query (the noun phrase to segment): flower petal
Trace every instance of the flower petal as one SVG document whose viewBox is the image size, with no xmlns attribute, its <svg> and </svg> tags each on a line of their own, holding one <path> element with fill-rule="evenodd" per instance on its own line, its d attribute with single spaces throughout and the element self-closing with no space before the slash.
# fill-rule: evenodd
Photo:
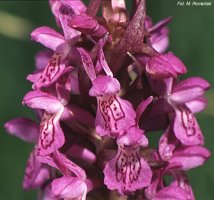
<svg viewBox="0 0 214 200">
<path fill-rule="evenodd" d="M 204 143 L 204 138 L 201 131 L 199 126 L 194 116 L 190 110 L 185 106 L 179 106 L 181 107 L 176 107 L 175 110 L 176 114 L 174 122 L 174 132 L 176 137 L 185 145 L 203 145 Z"/>
<path fill-rule="evenodd" d="M 43 109 L 47 111 L 49 113 L 54 113 L 58 112 L 59 109 L 63 106 L 58 99 L 50 94 L 49 93 L 43 92 L 40 90 L 34 90 L 29 92 L 24 96 L 23 100 L 23 104 L 25 104 L 30 107 L 34 109 Z"/>
<path fill-rule="evenodd" d="M 149 97 L 145 100 L 140 103 L 140 106 L 139 104 L 136 110 L 136 112 L 137 116 L 136 119 L 137 125 L 139 121 L 142 114 L 146 109 L 151 102 L 153 101 L 153 97 L 151 96 Z"/>
<path fill-rule="evenodd" d="M 58 200 L 58 198 L 54 197 L 54 196 L 51 191 L 51 183 L 50 183 L 44 187 L 43 190 L 43 194 L 40 194 L 38 198 L 40 200 Z M 57 1 L 59 0 L 55 0 Z"/>
<path fill-rule="evenodd" d="M 161 53 L 165 52 L 169 45 L 169 41 L 168 32 L 169 32 L 168 28 L 165 27 L 157 33 L 152 34 L 150 38 L 149 39 L 152 46 L 157 52 Z"/>
<path fill-rule="evenodd" d="M 103 182 L 107 185 L 108 189 L 113 190 L 117 189 L 120 194 L 124 194 L 136 191 L 137 189 L 141 189 L 149 185 L 151 181 L 152 176 L 152 172 L 149 166 L 146 161 L 145 162 L 143 158 L 140 158 L 139 152 L 139 148 L 128 148 L 120 146 L 119 149 L 118 153 L 115 158 L 108 162 L 105 167 L 104 172 L 105 177 Z"/>
<path fill-rule="evenodd" d="M 159 55 L 151 58 L 148 62 L 146 66 L 146 70 L 153 79 L 164 79 L 172 77 L 176 77 L 181 74 L 185 74 L 187 71 L 186 67 L 185 66 L 180 59 L 170 52 L 168 53 Z"/>
<path fill-rule="evenodd" d="M 35 65 L 37 70 L 43 70 L 48 63 L 49 60 L 53 53 L 51 50 L 45 50 L 38 52 L 35 57 Z"/>
<path fill-rule="evenodd" d="M 144 131 L 135 126 L 134 126 L 130 128 L 129 128 L 124 135 L 123 135 L 117 139 L 117 143 L 120 144 L 127 145 L 125 146 L 139 145 L 145 147 L 143 148 L 148 147 L 148 140 L 144 134 Z"/>
<path fill-rule="evenodd" d="M 60 46 L 64 43 L 65 43 L 65 41 L 62 35 L 61 36 L 58 32 L 48 27 L 45 26 L 37 28 L 31 33 L 31 39 L 42 44 L 46 47 L 52 49 L 54 51 Z"/>
<path fill-rule="evenodd" d="M 81 13 L 85 13 L 87 9 L 87 8 L 83 2 L 82 0 L 76 0 L 74 1 L 61 1 L 63 6 L 66 7 L 68 8 L 66 9 L 70 9 L 71 13 L 77 15 Z"/>
<path fill-rule="evenodd" d="M 176 137 L 173 135 L 171 127 L 168 127 L 165 131 L 163 135 L 160 138 L 158 147 L 158 151 L 161 158 L 161 159 L 166 160 L 171 160 L 171 159 L 173 156 L 174 151 L 178 142 L 177 141 Z"/>
<path fill-rule="evenodd" d="M 97 133 L 101 135 L 102 136 L 107 134 L 108 135 L 112 137 L 116 137 L 120 135 L 121 135 L 132 126 L 136 125 L 135 117 L 136 119 L 136 114 L 133 108 L 131 103 L 114 95 L 110 95 L 108 96 L 98 97 L 97 99 L 98 103 L 98 107 L 95 121 L 96 129 Z"/>
<path fill-rule="evenodd" d="M 23 140 L 27 142 L 34 143 L 36 143 L 38 139 L 39 135 L 39 126 L 33 121 L 27 118 L 21 117 L 20 118 L 16 118 L 7 122 L 4 126 L 7 132 L 12 135 L 16 136 Z"/>
<path fill-rule="evenodd" d="M 190 101 L 185 104 L 191 111 L 193 113 L 197 113 L 203 111 L 207 106 L 208 100 L 204 97 L 200 97 L 195 99 L 191 101 Z"/>
<path fill-rule="evenodd" d="M 59 10 L 59 18 L 64 34 L 65 39 L 68 40 L 72 41 L 74 43 L 79 39 L 80 33 L 80 32 L 70 27 L 69 26 L 70 21 L 74 19 L 73 18 L 81 13 L 86 11 L 86 8 L 81 0 L 78 0 L 74 1 L 61 1 L 61 6 Z"/>
<path fill-rule="evenodd" d="M 115 94 L 119 92 L 120 90 L 120 85 L 119 81 L 115 78 L 109 76 L 99 75 L 92 83 L 93 85 L 89 92 L 89 95 L 92 96 L 99 96 Z"/>
<path fill-rule="evenodd" d="M 193 87 L 195 88 L 190 88 L 176 92 L 173 93 L 169 96 L 168 100 L 170 104 L 174 103 L 175 104 L 183 104 L 189 101 L 191 101 L 205 94 L 203 93 L 205 92 L 202 88 L 198 87 Z"/>
<path fill-rule="evenodd" d="M 69 50 L 65 48 L 63 52 L 58 52 L 54 53 L 52 57 L 50 58 L 48 63 L 44 69 L 40 77 L 34 82 L 33 87 L 35 89 L 40 89 L 40 88 L 49 86 L 55 82 L 63 73 L 66 66 L 65 63 L 65 58 L 67 55 L 68 51 Z"/>
<path fill-rule="evenodd" d="M 52 191 L 53 195 L 60 199 L 73 199 L 84 200 L 86 199 L 87 187 L 85 183 L 81 179 L 72 177 L 64 176 L 63 177 L 55 179 L 52 183 Z"/>
<path fill-rule="evenodd" d="M 83 48 L 77 48 L 78 52 L 79 52 L 82 63 L 83 66 L 87 74 L 91 81 L 92 79 L 92 81 L 96 78 L 96 74 L 95 72 L 93 63 L 91 58 L 88 52 Z"/>
<path fill-rule="evenodd" d="M 186 193 L 186 198 L 182 199 L 184 200 L 188 199 L 189 200 L 195 200 L 194 194 L 193 193 L 192 188 L 187 178 L 186 174 L 182 171 L 178 170 L 178 171 L 176 170 L 172 172 L 173 176 L 175 179 L 175 181 L 171 183 L 171 185 L 176 186 L 178 185 L 181 189 L 182 188 Z"/>
<path fill-rule="evenodd" d="M 69 22 L 69 26 L 79 31 L 84 34 L 93 36 L 98 37 L 100 38 L 104 36 L 104 34 L 108 31 L 103 26 L 99 24 L 97 20 L 96 20 L 92 17 L 86 14 L 83 13 L 76 16 L 75 16 L 73 20 Z"/>
<path fill-rule="evenodd" d="M 193 77 L 183 80 L 174 87 L 173 92 L 176 92 L 191 88 L 198 87 L 199 87 L 205 90 L 209 89 L 210 85 L 209 82 L 204 79 L 200 77 Z"/>
<path fill-rule="evenodd" d="M 49 0 L 49 4 L 52 12 L 55 17 L 57 25 L 60 26 L 59 17 L 59 10 L 61 5 L 61 1 L 57 0 Z"/>
<path fill-rule="evenodd" d="M 38 70 L 40 71 L 33 72 L 32 74 L 28 74 L 26 78 L 27 80 L 33 83 L 37 81 L 37 79 L 38 81 L 42 74 L 42 71 Z"/>
<path fill-rule="evenodd" d="M 145 197 L 148 199 L 153 199 L 157 192 L 157 190 L 163 187 L 162 174 L 161 170 L 155 170 L 154 169 L 153 174 L 152 180 L 150 184 L 145 190 Z"/>
<path fill-rule="evenodd" d="M 71 83 L 71 79 L 74 77 L 71 76 L 71 72 L 73 69 L 74 68 L 70 66 L 68 67 L 64 70 L 63 74 L 58 80 L 56 84 L 56 88 L 57 96 L 60 102 L 63 102 L 64 107 L 66 105 L 67 105 L 70 99 L 71 91 L 72 87 Z"/>
<path fill-rule="evenodd" d="M 64 109 L 65 108 L 61 108 L 56 114 L 52 115 L 51 115 L 46 112 L 45 112 L 42 120 L 40 124 L 40 135 L 38 145 L 37 154 L 43 156 L 48 155 L 50 154 L 61 147 L 62 147 L 65 141 L 64 134 L 59 122 L 59 120 L 61 116 Z"/>
<path fill-rule="evenodd" d="M 97 63 L 95 68 L 98 69 L 103 69 L 105 72 L 107 76 L 109 76 L 113 77 L 113 74 L 110 68 L 111 67 L 109 67 L 104 55 L 103 48 L 106 43 L 107 40 L 109 36 L 109 34 L 106 34 L 105 37 L 99 40 L 98 45 L 99 50 L 98 53 L 98 58 Z M 98 66 L 99 65 L 101 66 Z"/>
<path fill-rule="evenodd" d="M 197 167 L 204 164 L 205 161 L 209 158 L 211 154 L 205 147 L 199 146 L 192 146 L 190 147 L 186 147 L 178 149 L 175 150 L 173 157 L 168 161 L 171 163 L 175 162 L 177 163 L 181 163 L 182 169 L 183 170 L 189 170 L 189 169 Z"/>
<path fill-rule="evenodd" d="M 181 188 L 178 186 L 169 186 L 165 187 L 158 192 L 153 199 L 154 200 L 187 200 L 187 196 L 185 190 Z"/>
<path fill-rule="evenodd" d="M 169 44 L 169 40 L 168 35 L 169 31 L 167 27 L 165 26 L 171 21 L 171 17 L 169 17 L 165 19 L 161 20 L 161 21 L 154 25 L 152 25 L 152 22 L 150 18 L 148 16 L 145 24 L 146 28 L 150 34 L 150 37 L 148 38 L 153 48 L 160 53 L 163 53 L 167 48 Z"/>
<path fill-rule="evenodd" d="M 23 187 L 24 189 L 37 188 L 41 187 L 43 183 L 49 179 L 49 172 L 48 168 L 37 159 L 36 152 L 34 149 L 31 153 L 29 158 L 27 162 L 24 179 L 23 182 Z"/>
<path fill-rule="evenodd" d="M 173 89 L 173 93 L 169 96 L 169 101 L 170 101 L 177 104 L 182 104 L 195 99 L 204 95 L 205 90 L 206 90 L 210 87 L 209 83 L 205 80 L 199 77 L 193 77 L 182 81 Z"/>
<path fill-rule="evenodd" d="M 39 160 L 43 163 L 45 163 L 57 169 L 65 176 L 70 176 L 75 174 L 76 176 L 77 177 L 81 179 L 81 180 L 85 180 L 86 178 L 86 174 L 84 170 L 76 164 L 70 160 L 63 154 L 61 153 L 57 150 L 55 150 L 52 154 L 45 156 L 38 155 Z"/>
</svg>

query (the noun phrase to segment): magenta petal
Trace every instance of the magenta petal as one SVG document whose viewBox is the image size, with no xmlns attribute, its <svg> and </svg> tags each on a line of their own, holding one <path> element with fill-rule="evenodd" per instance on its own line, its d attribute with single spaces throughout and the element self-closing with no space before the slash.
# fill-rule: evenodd
<svg viewBox="0 0 214 200">
<path fill-rule="evenodd" d="M 187 200 L 187 195 L 184 189 L 183 189 L 178 186 L 170 186 L 172 185 L 165 187 L 158 192 L 152 200 Z"/>
<path fill-rule="evenodd" d="M 72 15 L 74 13 L 76 15 L 80 14 L 81 13 L 85 13 L 87 8 L 83 2 L 82 0 L 78 0 L 72 1 L 74 0 L 70 0 L 68 1 L 60 1 L 62 2 L 62 6 L 65 7 L 62 9 L 66 9 L 70 11 L 71 11 Z"/>
<path fill-rule="evenodd" d="M 188 145 L 200 145 L 204 144 L 204 138 L 201 131 L 197 121 L 192 112 L 185 106 L 179 106 L 181 107 L 176 107 L 175 110 L 176 114 L 174 122 L 174 131 L 175 135 L 183 144 Z"/>
<path fill-rule="evenodd" d="M 69 40 L 73 42 L 74 43 L 79 39 L 80 33 L 80 32 L 70 27 L 69 26 L 70 21 L 73 20 L 74 17 L 84 11 L 82 10 L 83 6 L 79 6 L 82 3 L 82 5 L 84 5 L 81 0 L 76 0 L 78 1 L 61 1 L 61 6 L 59 12 L 59 18 L 64 34 L 65 39 L 69 41 Z M 75 7 L 77 4 L 78 6 L 79 7 Z"/>
<path fill-rule="evenodd" d="M 83 48 L 77 48 L 77 49 L 79 53 L 81 58 L 82 64 L 87 74 L 91 81 L 92 81 L 96 78 L 96 74 L 95 72 L 93 63 L 91 58 L 88 52 Z"/>
<path fill-rule="evenodd" d="M 40 124 L 40 135 L 38 145 L 38 155 L 39 155 L 43 156 L 48 155 L 58 149 L 64 144 L 65 140 L 63 131 L 60 125 L 59 120 L 61 116 L 64 109 L 65 108 L 61 108 L 56 114 L 52 115 L 49 114 L 45 112 L 42 120 Z"/>
<path fill-rule="evenodd" d="M 68 24 L 73 28 L 75 28 L 84 33 L 88 34 L 89 33 L 90 35 L 90 32 L 94 32 L 99 25 L 97 21 L 92 17 L 86 14 L 82 13 L 83 14 L 80 14 L 74 17 L 74 19 Z"/>
<path fill-rule="evenodd" d="M 176 92 L 184 90 L 191 88 L 197 87 L 201 88 L 205 90 L 209 89 L 210 85 L 209 82 L 204 79 L 200 77 L 193 77 L 186 79 L 181 81 L 181 82 L 177 84 L 173 90 L 173 92 Z"/>
<path fill-rule="evenodd" d="M 136 147 L 132 148 L 132 147 L 128 148 L 121 146 L 119 149 L 118 153 L 115 158 L 114 158 L 106 164 L 104 171 L 105 178 L 104 179 L 104 183 L 107 185 L 108 189 L 113 190 L 117 189 L 120 194 L 123 194 L 133 192 L 137 190 L 137 189 L 141 189 L 149 185 L 151 181 L 152 176 L 152 172 L 149 166 L 146 161 L 142 158 L 140 158 L 139 149 L 140 148 Z"/>
<path fill-rule="evenodd" d="M 145 197 L 148 199 L 153 199 L 155 195 L 157 192 L 157 190 L 161 188 L 162 186 L 163 188 L 162 179 L 162 174 L 161 170 L 154 170 L 153 173 L 152 180 L 150 184 L 145 190 Z"/>
<path fill-rule="evenodd" d="M 96 162 L 96 155 L 90 150 L 89 149 L 77 144 L 73 144 L 75 145 L 72 145 L 70 149 L 66 152 L 66 155 L 71 156 L 79 160 L 79 159 L 83 161 L 86 161 L 92 164 Z"/>
<path fill-rule="evenodd" d="M 150 39 L 149 37 L 152 46 L 157 52 L 161 53 L 165 52 L 169 45 L 168 28 L 165 27 L 157 33 L 151 35 Z"/>
<path fill-rule="evenodd" d="M 147 16 L 146 26 L 146 30 L 147 28 L 151 36 L 148 38 L 153 48 L 160 53 L 163 53 L 167 48 L 169 44 L 169 39 L 168 35 L 169 31 L 167 27 L 165 26 L 171 21 L 171 17 L 167 18 L 163 20 L 162 20 L 153 26 L 152 23 L 151 19 L 148 17 Z"/>
<path fill-rule="evenodd" d="M 38 198 L 38 200 L 58 200 L 58 198 L 57 198 L 52 194 L 51 189 L 51 183 L 48 184 L 48 185 L 43 188 L 43 194 L 40 194 Z M 59 0 L 55 0 L 57 1 Z"/>
<path fill-rule="evenodd" d="M 113 74 L 105 58 L 103 50 L 103 47 L 105 44 L 109 35 L 110 34 L 106 34 L 106 36 L 102 39 L 99 40 L 99 44 L 98 59 L 97 64 L 96 64 L 96 69 L 100 69 L 104 68 L 103 69 L 105 72 L 107 76 L 109 76 L 113 77 Z M 97 66 L 98 65 L 100 65 L 100 67 Z"/>
<path fill-rule="evenodd" d="M 172 18 L 173 17 L 169 17 L 162 20 L 157 23 L 153 26 L 152 27 L 152 22 L 150 18 L 148 16 L 147 18 L 147 25 L 146 23 L 147 27 L 145 28 L 149 29 L 149 32 L 152 33 L 158 31 L 163 28 L 169 23 L 171 22 Z"/>
<path fill-rule="evenodd" d="M 33 83 L 37 81 L 37 79 L 38 81 L 42 74 L 42 70 L 41 72 L 40 70 L 35 72 L 31 74 L 29 74 L 27 75 L 26 80 L 27 80 Z"/>
<path fill-rule="evenodd" d="M 136 112 L 137 116 L 136 119 L 137 125 L 139 121 L 142 114 L 146 109 L 151 102 L 152 102 L 153 98 L 151 95 L 150 97 L 149 97 L 145 100 L 140 103 L 140 106 L 139 104 L 136 110 Z"/>
<path fill-rule="evenodd" d="M 57 0 L 49 0 L 49 4 L 52 12 L 55 17 L 57 25 L 60 26 L 59 17 L 59 10 L 61 5 L 61 1 Z"/>
<path fill-rule="evenodd" d="M 65 57 L 67 56 L 68 50 L 66 46 L 63 52 L 54 53 L 52 57 L 50 58 L 48 63 L 44 69 L 41 75 L 38 80 L 35 81 L 33 85 L 33 88 L 38 89 L 49 86 L 55 82 L 63 73 L 66 66 L 65 63 Z"/>
<path fill-rule="evenodd" d="M 194 87 L 196 88 L 187 89 L 182 91 L 176 92 L 175 92 L 169 96 L 168 101 L 173 102 L 171 103 L 181 104 L 185 103 L 203 95 L 205 91 L 202 89 L 198 87 Z"/>
<path fill-rule="evenodd" d="M 71 83 L 71 79 L 74 77 L 71 76 L 71 72 L 73 69 L 74 68 L 70 66 L 65 69 L 63 74 L 62 77 L 59 78 L 56 84 L 56 88 L 57 96 L 59 100 L 59 101 L 63 103 L 63 105 L 67 105 L 70 99 L 71 91 L 72 87 Z"/>
<path fill-rule="evenodd" d="M 58 198 L 61 199 L 72 199 L 85 200 L 86 198 L 87 191 L 87 187 L 85 183 L 81 179 L 72 177 L 64 176 L 63 177 L 55 179 L 52 183 L 52 194 Z"/>
<path fill-rule="evenodd" d="M 48 168 L 37 159 L 36 152 L 34 149 L 31 153 L 29 158 L 27 162 L 24 179 L 23 182 L 23 188 L 25 189 L 36 188 L 41 187 L 43 183 L 49 179 L 49 172 Z"/>
<path fill-rule="evenodd" d="M 164 133 L 160 138 L 158 147 L 158 151 L 160 156 L 163 160 L 170 160 L 172 158 L 173 154 L 174 151 L 178 142 L 177 141 L 176 137 L 174 136 L 170 127 L 168 127 Z"/>
<path fill-rule="evenodd" d="M 183 171 L 178 171 L 174 170 L 176 171 L 172 171 L 173 176 L 175 179 L 175 181 L 171 183 L 171 186 L 178 186 L 183 189 L 186 193 L 186 198 L 182 199 L 184 200 L 188 199 L 189 200 L 195 200 L 195 199 L 192 189 L 191 185 L 190 185 L 186 175 Z"/>
<path fill-rule="evenodd" d="M 51 50 L 45 50 L 38 52 L 35 57 L 35 65 L 37 70 L 43 70 L 48 63 L 49 60 L 53 53 Z"/>
<path fill-rule="evenodd" d="M 144 147 L 148 147 L 148 140 L 144 134 L 144 131 L 135 126 L 132 127 L 126 130 L 126 133 L 118 138 L 117 137 L 117 142 L 118 144 L 122 144 L 128 146 L 136 145 L 136 144 Z"/>
<path fill-rule="evenodd" d="M 170 96 L 168 100 L 177 104 L 182 104 L 195 99 L 203 95 L 205 91 L 206 90 L 210 87 L 209 83 L 205 80 L 199 77 L 192 77 L 194 78 L 189 78 L 180 82 L 173 90 L 173 92 Z"/>
<path fill-rule="evenodd" d="M 170 160 L 170 163 L 174 163 L 173 162 L 177 163 L 181 163 L 182 169 L 183 170 L 189 170 L 189 169 L 197 167 L 204 164 L 205 161 L 209 158 L 211 154 L 205 147 L 199 146 L 190 146 L 192 147 L 187 147 L 178 149 L 175 151 L 173 156 Z"/>
<path fill-rule="evenodd" d="M 7 122 L 4 126 L 7 132 L 12 135 L 16 136 L 23 140 L 27 142 L 34 143 L 35 143 L 38 141 L 39 133 L 39 126 L 33 121 L 27 118 L 23 118 L 19 117 L 21 118 L 16 118 Z"/>
<path fill-rule="evenodd" d="M 54 160 L 59 170 L 65 175 L 71 175 L 71 172 L 75 174 L 76 176 L 82 180 L 85 180 L 86 178 L 86 174 L 84 170 L 76 164 L 70 160 L 63 154 L 58 151 L 55 151 L 53 155 Z"/>
<path fill-rule="evenodd" d="M 54 51 L 61 45 L 65 42 L 65 41 L 62 35 L 59 34 L 59 33 L 52 29 L 48 27 L 43 26 L 36 29 L 31 33 L 31 39 L 42 44 L 46 47 L 52 49 Z"/>
<path fill-rule="evenodd" d="M 90 35 L 97 37 L 102 37 L 107 31 L 106 29 L 97 22 L 97 20 L 96 20 L 90 16 L 85 14 L 78 14 L 73 20 L 69 22 L 69 26 L 76 29 L 77 30 L 83 33 L 83 34 Z"/>
<path fill-rule="evenodd" d="M 86 178 L 86 174 L 84 170 L 76 164 L 70 160 L 63 154 L 61 153 L 57 150 L 56 149 L 53 153 L 53 154 L 45 156 L 38 155 L 39 160 L 43 163 L 45 163 L 57 169 L 65 176 L 70 176 L 75 174 L 76 176 L 82 180 L 85 180 Z"/>
<path fill-rule="evenodd" d="M 49 113 L 54 113 L 58 112 L 59 109 L 63 107 L 63 106 L 57 98 L 45 92 L 43 92 L 39 90 L 34 90 L 29 92 L 24 96 L 23 100 L 23 104 L 25 104 L 30 107 L 34 109 L 43 109 L 47 111 Z"/>
<path fill-rule="evenodd" d="M 72 85 L 71 90 L 72 94 L 80 94 L 80 90 L 78 76 L 78 71 L 77 70 L 73 70 L 73 71 L 70 76 L 71 76 L 71 87 Z"/>
<path fill-rule="evenodd" d="M 136 119 L 136 114 L 133 108 L 131 103 L 118 97 L 115 95 L 107 95 L 109 96 L 98 97 L 97 100 L 98 102 L 98 106 L 96 118 L 95 122 L 96 128 L 97 133 L 101 135 L 101 136 L 106 135 L 106 134 L 111 136 L 114 137 L 121 135 L 128 129 L 136 124 L 135 117 Z"/>
<path fill-rule="evenodd" d="M 193 113 L 195 113 L 203 111 L 207 106 L 208 101 L 207 100 L 205 97 L 200 97 L 195 99 L 191 101 L 190 101 L 185 104 L 191 111 Z"/>
<path fill-rule="evenodd" d="M 187 103 L 185 102 L 191 101 L 204 95 L 205 90 L 207 90 L 210 86 L 210 84 L 205 80 L 199 77 L 193 77 L 182 81 L 175 87 L 172 94 L 170 95 L 169 100 L 170 101 L 175 103 L 178 104 Z"/>
<path fill-rule="evenodd" d="M 187 71 L 186 67 L 185 66 L 180 59 L 170 52 L 166 54 L 161 54 L 150 59 L 147 64 L 146 66 L 146 70 L 152 78 L 157 79 L 164 79 L 172 77 L 176 77 L 181 74 L 185 74 Z"/>
<path fill-rule="evenodd" d="M 89 92 L 90 95 L 93 96 L 99 96 L 108 95 L 117 94 L 120 90 L 120 85 L 119 81 L 115 78 L 109 76 L 99 75 L 92 83 L 93 85 Z"/>
</svg>

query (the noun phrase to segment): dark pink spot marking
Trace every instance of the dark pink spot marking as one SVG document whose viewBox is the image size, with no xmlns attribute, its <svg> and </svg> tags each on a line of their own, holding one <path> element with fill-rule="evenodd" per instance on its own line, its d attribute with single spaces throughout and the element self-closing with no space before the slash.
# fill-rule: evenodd
<svg viewBox="0 0 214 200">
<path fill-rule="evenodd" d="M 49 81 L 53 80 L 56 77 L 60 70 L 60 64 L 61 54 L 59 53 L 55 53 L 50 59 L 48 64 L 46 73 L 46 77 L 48 77 Z"/>
<path fill-rule="evenodd" d="M 55 132 L 54 119 L 54 117 L 49 118 L 45 123 L 43 123 L 45 124 L 40 126 L 41 130 L 40 140 L 41 144 L 41 146 L 45 149 L 49 148 L 54 142 Z"/>
<path fill-rule="evenodd" d="M 119 154 L 115 164 L 116 173 L 115 175 L 118 182 L 121 181 L 125 184 L 125 188 L 126 186 L 131 184 L 138 179 L 141 169 L 141 163 L 139 153 L 139 149 L 137 148 L 129 149 L 131 148 L 126 149 L 123 147 L 122 147 Z"/>
<path fill-rule="evenodd" d="M 98 106 L 100 110 L 102 115 L 105 122 L 105 128 L 109 130 L 113 127 L 110 126 L 113 125 L 116 130 L 118 129 L 117 122 L 118 121 L 121 119 L 125 118 L 125 114 L 120 103 L 115 95 L 113 96 L 112 96 L 107 99 L 103 99 L 102 97 L 98 99 Z"/>
<path fill-rule="evenodd" d="M 196 134 L 196 124 L 195 119 L 193 115 L 190 110 L 186 107 L 181 107 L 183 108 L 179 108 L 180 112 L 181 112 L 181 116 L 182 124 L 184 128 L 186 131 L 186 135 L 188 136 L 192 136 Z"/>
<path fill-rule="evenodd" d="M 60 64 L 62 53 L 55 53 L 49 60 L 48 64 L 44 70 L 43 74 L 40 77 L 40 79 L 43 84 L 49 81 L 52 81 L 57 75 L 60 71 Z"/>
<path fill-rule="evenodd" d="M 26 166 L 26 171 L 25 175 L 28 179 L 32 179 L 33 178 L 35 163 L 35 158 L 36 160 L 34 153 L 35 152 L 32 152 Z"/>
<path fill-rule="evenodd" d="M 112 96 L 110 100 L 110 102 L 109 106 L 112 113 L 112 115 L 115 121 L 119 120 L 125 117 L 125 114 L 122 108 L 120 103 L 116 97 L 117 96 Z"/>
</svg>

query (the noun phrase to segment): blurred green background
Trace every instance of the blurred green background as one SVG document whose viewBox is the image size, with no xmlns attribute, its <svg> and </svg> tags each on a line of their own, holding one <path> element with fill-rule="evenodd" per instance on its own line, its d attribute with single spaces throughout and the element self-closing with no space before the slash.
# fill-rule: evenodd
<svg viewBox="0 0 214 200">
<path fill-rule="evenodd" d="M 31 89 L 31 85 L 27 82 L 25 78 L 27 74 L 33 71 L 34 63 L 34 55 L 42 46 L 30 41 L 30 31 L 39 26 L 45 25 L 56 28 L 54 19 L 49 9 L 47 1 L 0 1 L 0 89 L 1 93 L 0 104 L 0 109 L 1 113 L 0 118 L 0 156 L 1 160 L 0 171 L 0 200 L 25 200 L 36 199 L 36 193 L 31 191 L 29 192 L 24 192 L 21 185 L 27 158 L 31 150 L 32 146 L 8 135 L 4 131 L 3 124 L 8 120 L 18 116 L 27 116 L 32 117 L 31 111 L 20 104 L 24 94 Z M 201 76 L 207 79 L 213 86 L 214 82 L 213 58 L 214 54 L 214 1 L 212 6 L 208 7 L 177 7 L 177 0 L 149 0 L 147 3 L 147 14 L 151 16 L 154 22 L 169 16 L 173 16 L 173 20 L 170 25 L 170 45 L 169 50 L 173 52 L 182 59 L 188 68 L 189 72 L 187 76 Z M 188 174 L 197 200 L 214 200 L 214 159 L 212 156 L 209 161 L 202 167 L 191 170 Z M 206 139 L 206 146 L 214 153 L 214 135 L 213 131 L 214 117 L 214 90 L 212 87 L 207 94 L 209 101 L 209 107 L 202 113 L 197 116 L 200 125 Z"/>
</svg>

